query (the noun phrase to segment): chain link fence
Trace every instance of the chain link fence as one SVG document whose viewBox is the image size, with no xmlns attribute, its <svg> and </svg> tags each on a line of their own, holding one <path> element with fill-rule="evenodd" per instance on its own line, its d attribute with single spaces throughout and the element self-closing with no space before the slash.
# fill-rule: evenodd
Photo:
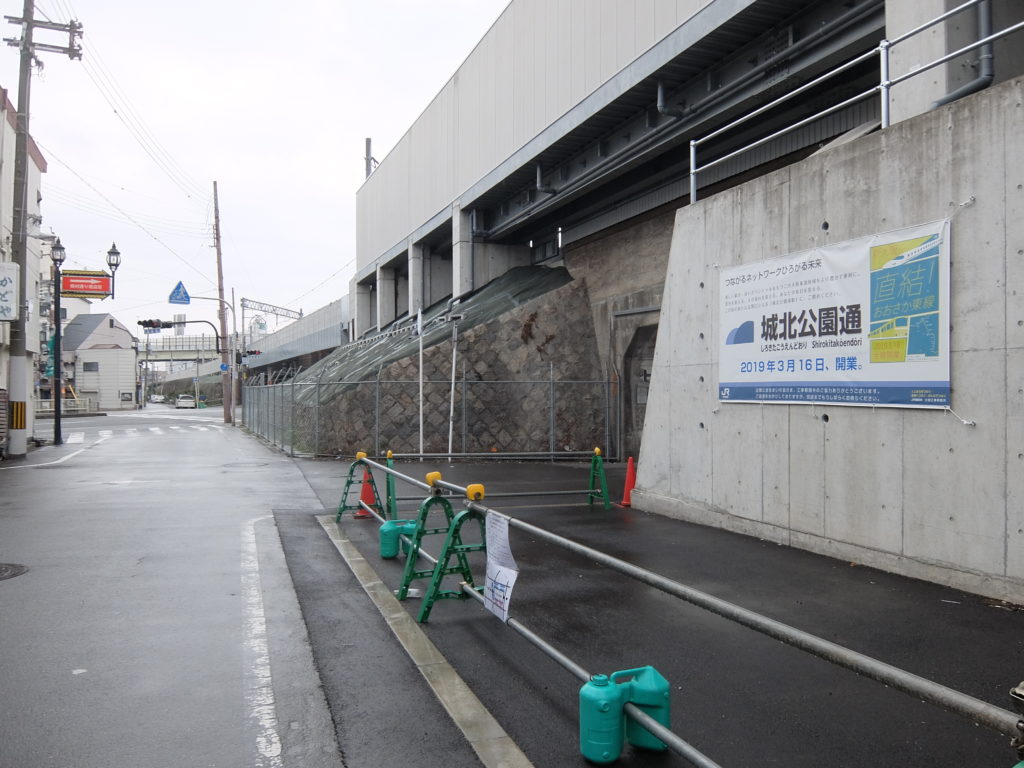
<svg viewBox="0 0 1024 768">
<path fill-rule="evenodd" d="M 581 452 L 600 447 L 609 455 L 616 418 L 611 384 L 606 381 L 494 381 L 457 380 L 453 387 L 451 381 L 424 381 L 422 399 L 422 437 L 419 381 L 372 380 L 352 382 L 296 383 L 246 386 L 243 396 L 243 422 L 249 430 L 292 456 L 328 456 L 351 455 L 361 450 L 380 456 L 390 450 L 396 453 L 504 454 Z"/>
</svg>

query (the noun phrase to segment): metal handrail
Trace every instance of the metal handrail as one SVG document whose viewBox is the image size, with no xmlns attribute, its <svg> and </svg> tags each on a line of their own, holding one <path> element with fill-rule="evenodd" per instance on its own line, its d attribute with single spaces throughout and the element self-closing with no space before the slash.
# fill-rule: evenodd
<svg viewBox="0 0 1024 768">
<path fill-rule="evenodd" d="M 889 45 L 894 45 L 912 37 L 938 24 L 968 8 L 979 4 L 983 0 L 968 0 L 959 6 L 948 11 L 889 41 Z"/>
<path fill-rule="evenodd" d="M 594 456 L 592 451 L 579 452 L 561 451 L 537 451 L 533 452 L 452 452 L 418 453 L 392 453 L 394 458 L 420 459 L 427 458 L 441 458 L 445 459 L 456 458 L 461 459 L 465 458 L 499 460 L 507 460 L 545 458 L 576 461 Z"/>
<path fill-rule="evenodd" d="M 698 174 L 742 154 L 877 93 L 881 93 L 881 128 L 888 128 L 890 124 L 888 98 L 892 87 L 976 49 L 989 44 L 1024 28 L 1024 22 L 1019 22 L 895 78 L 890 79 L 890 52 L 892 47 L 977 4 L 983 0 L 969 0 L 961 5 L 891 40 L 884 39 L 875 47 L 836 67 L 787 93 L 699 138 L 690 140 L 690 203 L 698 200 L 697 179 Z M 697 149 L 699 145 L 721 135 L 787 101 L 828 79 L 876 55 L 880 55 L 880 81 L 878 85 L 841 103 L 825 109 L 701 166 L 697 165 Z"/>
<path fill-rule="evenodd" d="M 669 749 L 690 761 L 696 768 L 721 768 L 720 764 L 711 759 L 635 705 L 627 701 L 624 706 L 624 713 L 666 744 Z M 584 683 L 592 679 L 592 674 L 516 619 L 509 617 L 505 623 L 549 657 Z M 465 493 L 466 489 L 438 479 L 433 486 L 401 473 L 392 468 L 364 457 L 362 462 L 413 485 L 435 493 L 437 488 L 458 489 Z M 464 594 L 484 604 L 483 594 L 463 582 L 459 587 Z M 360 501 L 360 506 L 383 524 L 384 519 L 374 508 Z M 417 548 L 417 554 L 432 563 L 437 564 L 437 559 L 421 548 Z M 475 504 L 469 505 L 488 512 L 493 511 Z M 409 541 L 407 536 L 401 535 L 402 540 Z M 510 523 L 515 521 L 509 517 Z"/>
<path fill-rule="evenodd" d="M 466 507 L 485 515 L 492 512 L 508 519 L 509 525 L 600 563 L 666 593 L 830 662 L 938 706 L 1005 735 L 1017 738 L 1024 736 L 1024 720 L 1020 715 L 837 644 L 680 583 L 498 511 L 467 498 Z M 366 463 L 415 485 L 436 492 L 432 487 L 369 459 L 363 459 Z M 469 491 L 466 487 L 441 480 L 434 485 L 463 496 Z"/>
<path fill-rule="evenodd" d="M 1019 30 L 1024 29 L 1024 20 L 1008 27 L 1001 31 L 985 37 L 954 52 L 944 56 L 890 81 L 890 85 L 895 85 L 908 80 L 922 73 L 947 62 L 975 49 L 986 45 Z"/>
</svg>

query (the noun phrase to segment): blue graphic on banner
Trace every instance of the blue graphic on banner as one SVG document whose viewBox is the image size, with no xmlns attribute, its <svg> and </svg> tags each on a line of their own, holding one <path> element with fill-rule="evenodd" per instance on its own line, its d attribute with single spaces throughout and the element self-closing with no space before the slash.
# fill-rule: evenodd
<svg viewBox="0 0 1024 768">
<path fill-rule="evenodd" d="M 727 338 L 726 345 L 753 343 L 754 339 L 754 325 L 753 321 L 747 321 L 731 331 Z"/>
<path fill-rule="evenodd" d="M 939 341 L 938 334 L 939 316 L 938 313 L 909 318 L 908 344 L 907 353 L 908 357 L 936 357 L 939 353 Z"/>
</svg>

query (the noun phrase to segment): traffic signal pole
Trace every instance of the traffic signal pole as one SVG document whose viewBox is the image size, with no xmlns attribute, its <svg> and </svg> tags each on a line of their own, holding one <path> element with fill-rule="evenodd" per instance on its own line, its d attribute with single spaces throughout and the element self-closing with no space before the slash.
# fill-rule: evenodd
<svg viewBox="0 0 1024 768">
<path fill-rule="evenodd" d="M 222 344 L 222 338 L 217 332 L 216 327 L 210 321 L 204 320 L 180 321 L 166 321 L 158 319 L 137 320 L 137 324 L 144 328 L 159 328 L 164 329 L 186 324 L 204 323 L 208 325 L 213 329 L 217 354 L 223 355 L 224 351 L 227 347 Z"/>
</svg>

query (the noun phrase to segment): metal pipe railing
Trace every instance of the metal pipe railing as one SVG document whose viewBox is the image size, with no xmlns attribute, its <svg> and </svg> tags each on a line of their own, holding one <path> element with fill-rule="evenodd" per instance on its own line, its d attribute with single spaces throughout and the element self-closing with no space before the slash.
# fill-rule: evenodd
<svg viewBox="0 0 1024 768">
<path fill-rule="evenodd" d="M 892 45 L 902 42 L 926 30 L 967 9 L 972 6 L 977 5 L 982 0 L 968 0 L 966 2 L 900 35 L 888 42 Z"/>
<path fill-rule="evenodd" d="M 697 172 L 712 168 L 748 151 L 762 145 L 813 122 L 843 109 L 872 95 L 879 90 L 879 85 L 867 90 L 777 131 L 705 164 L 699 168 Z"/>
<path fill-rule="evenodd" d="M 1005 735 L 1016 736 L 1021 734 L 1020 717 L 1014 713 L 808 633 L 646 570 L 525 522 L 512 518 L 511 525 L 615 569 L 653 587 L 787 644 L 801 649 L 826 660 L 961 715 Z M 482 512 L 482 505 L 471 503 L 472 507 Z"/>
<path fill-rule="evenodd" d="M 533 452 L 490 452 L 418 453 L 392 453 L 393 458 L 421 459 L 426 458 L 437 458 L 446 459 L 450 457 L 457 458 L 472 458 L 505 459 L 550 457 L 571 460 L 588 459 L 593 456 L 593 451 L 572 452 L 568 451 L 538 451 Z"/>
<path fill-rule="evenodd" d="M 624 707 L 626 715 L 641 725 L 666 744 L 670 750 L 683 757 L 699 768 L 720 768 L 719 764 L 702 753 L 635 705 L 627 702 Z M 544 640 L 521 622 L 511 617 L 505 623 L 546 655 L 571 673 L 579 680 L 585 683 L 591 679 L 592 674 Z M 462 592 L 484 604 L 484 596 L 468 585 L 461 584 Z"/>
<path fill-rule="evenodd" d="M 719 764 L 708 757 L 632 703 L 626 703 L 623 708 L 626 715 L 641 725 L 666 744 L 669 749 L 690 761 L 696 768 L 722 768 Z M 509 617 L 506 624 L 545 654 L 585 684 L 591 679 L 592 674 L 516 619 Z M 436 480 L 433 487 L 429 485 L 370 459 L 362 459 L 364 463 L 411 484 L 433 492 L 435 487 L 454 489 L 461 488 L 441 480 Z M 484 596 L 468 584 L 463 583 L 459 586 L 464 594 L 484 604 Z M 360 501 L 360 506 L 380 522 L 385 522 L 383 517 L 370 506 Z M 417 550 L 418 555 L 435 565 L 438 559 L 421 548 Z M 408 536 L 399 537 L 408 543 Z"/>
<path fill-rule="evenodd" d="M 1007 736 L 1018 737 L 1024 734 L 1024 722 L 1019 715 L 891 665 L 682 584 L 531 524 L 496 511 L 474 501 L 467 501 L 467 507 L 483 514 L 494 512 L 508 518 L 510 526 L 518 528 L 546 541 L 598 562 L 659 590 L 811 654 L 939 706 Z M 456 493 L 466 494 L 466 488 L 444 481 L 436 481 L 436 485 Z"/>
<path fill-rule="evenodd" d="M 988 36 L 955 51 L 896 78 L 892 79 L 891 84 L 895 85 L 908 80 L 921 73 L 948 62 L 975 49 L 989 44 L 1024 28 L 1024 21 L 1008 27 L 1001 31 Z"/>
<path fill-rule="evenodd" d="M 702 172 L 859 101 L 877 92 L 881 93 L 881 124 L 883 128 L 889 127 L 889 94 L 892 87 L 1004 37 L 1024 28 L 1024 22 L 1018 22 L 996 33 L 987 36 L 898 77 L 890 79 L 890 54 L 892 47 L 977 4 L 981 0 L 969 0 L 959 6 L 891 40 L 884 39 L 874 48 L 861 54 L 754 110 L 724 125 L 705 135 L 690 141 L 690 203 L 697 201 L 697 175 Z M 876 55 L 880 56 L 880 81 L 878 85 L 860 94 L 819 112 L 703 165 L 697 165 L 697 149 L 700 144 L 719 136 L 791 99 L 809 89 Z"/>
<path fill-rule="evenodd" d="M 698 146 L 702 143 L 712 139 L 772 109 L 776 106 L 812 88 L 830 78 L 876 55 L 877 47 L 862 54 L 815 78 L 758 108 L 703 136 L 695 141 Z M 711 166 L 705 165 L 703 169 Z"/>
</svg>

